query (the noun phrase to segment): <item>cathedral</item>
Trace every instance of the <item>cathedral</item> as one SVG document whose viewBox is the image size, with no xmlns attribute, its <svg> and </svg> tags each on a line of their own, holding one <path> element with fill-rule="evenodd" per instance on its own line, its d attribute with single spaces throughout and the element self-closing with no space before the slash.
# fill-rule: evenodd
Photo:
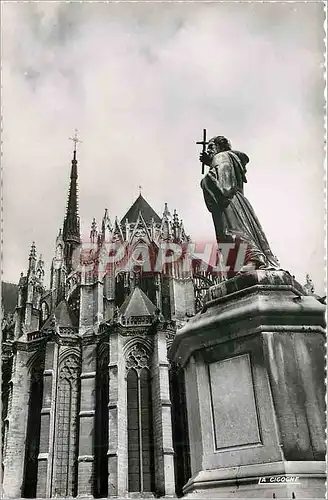
<svg viewBox="0 0 328 500">
<path fill-rule="evenodd" d="M 142 497 L 181 496 L 183 487 L 191 476 L 184 374 L 178 364 L 169 359 L 168 352 L 177 330 L 189 321 L 201 307 L 208 288 L 218 281 L 218 277 L 202 266 L 200 261 L 183 258 L 168 263 L 163 267 L 145 267 L 143 257 L 146 251 L 152 263 L 162 244 L 184 245 L 191 241 L 176 211 L 171 214 L 166 204 L 161 218 L 140 194 L 122 218 L 113 220 L 106 210 L 99 228 L 93 219 L 89 242 L 82 243 L 78 210 L 78 164 L 75 144 L 71 168 L 67 208 L 62 228 L 57 235 L 51 267 L 50 286 L 44 283 L 45 265 L 33 242 L 29 255 L 27 273 L 21 273 L 18 285 L 18 298 L 12 322 L 3 332 L 2 351 L 2 460 L 3 494 L 5 498 L 84 497 Z M 129 256 L 120 260 L 108 259 L 109 244 L 125 249 Z"/>
</svg>

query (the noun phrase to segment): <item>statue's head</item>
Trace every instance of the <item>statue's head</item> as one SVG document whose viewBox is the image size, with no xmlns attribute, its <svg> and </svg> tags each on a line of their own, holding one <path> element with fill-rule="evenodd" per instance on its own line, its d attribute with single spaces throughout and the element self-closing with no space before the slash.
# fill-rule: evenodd
<svg viewBox="0 0 328 500">
<path fill-rule="evenodd" d="M 231 144 L 229 140 L 223 136 L 217 136 L 211 139 L 210 138 L 207 148 L 207 153 L 211 156 L 212 156 L 220 152 L 225 151 L 231 150 Z"/>
</svg>

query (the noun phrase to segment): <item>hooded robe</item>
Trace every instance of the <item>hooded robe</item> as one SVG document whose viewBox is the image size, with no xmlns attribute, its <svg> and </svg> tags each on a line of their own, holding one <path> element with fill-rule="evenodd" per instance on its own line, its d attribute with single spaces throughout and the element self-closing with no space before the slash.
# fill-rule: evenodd
<svg viewBox="0 0 328 500">
<path fill-rule="evenodd" d="M 243 193 L 243 186 L 246 181 L 246 165 L 249 160 L 246 154 L 236 151 L 227 150 L 214 154 L 209 171 L 201 181 L 206 206 L 212 215 L 218 242 L 238 242 L 246 244 L 245 264 L 254 263 L 256 268 L 271 267 L 278 268 L 279 264 L 270 247 L 259 221 L 251 205 Z"/>
</svg>

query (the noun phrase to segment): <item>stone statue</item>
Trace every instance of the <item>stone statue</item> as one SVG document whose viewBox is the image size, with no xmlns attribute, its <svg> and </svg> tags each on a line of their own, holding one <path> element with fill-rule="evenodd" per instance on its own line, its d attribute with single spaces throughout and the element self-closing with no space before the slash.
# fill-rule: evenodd
<svg viewBox="0 0 328 500">
<path fill-rule="evenodd" d="M 209 167 L 209 171 L 201 181 L 206 206 L 212 215 L 218 242 L 238 242 L 246 244 L 245 267 L 242 271 L 248 269 L 279 268 L 279 264 L 271 249 L 258 219 L 251 205 L 243 193 L 243 187 L 246 182 L 246 166 L 249 161 L 248 157 L 245 153 L 231 150 L 231 143 L 224 136 L 217 136 L 208 141 L 207 152 L 201 152 L 200 161 Z"/>
</svg>

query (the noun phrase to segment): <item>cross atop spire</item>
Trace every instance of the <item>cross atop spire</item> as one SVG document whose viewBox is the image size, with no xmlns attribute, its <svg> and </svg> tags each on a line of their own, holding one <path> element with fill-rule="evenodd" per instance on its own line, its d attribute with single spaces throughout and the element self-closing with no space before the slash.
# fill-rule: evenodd
<svg viewBox="0 0 328 500">
<path fill-rule="evenodd" d="M 78 131 L 79 130 L 75 129 L 74 136 L 69 138 L 70 141 L 71 139 L 74 143 L 74 151 L 73 149 L 74 155 L 74 160 L 76 156 L 77 143 L 81 143 L 84 142 L 80 140 L 77 135 Z"/>
</svg>

